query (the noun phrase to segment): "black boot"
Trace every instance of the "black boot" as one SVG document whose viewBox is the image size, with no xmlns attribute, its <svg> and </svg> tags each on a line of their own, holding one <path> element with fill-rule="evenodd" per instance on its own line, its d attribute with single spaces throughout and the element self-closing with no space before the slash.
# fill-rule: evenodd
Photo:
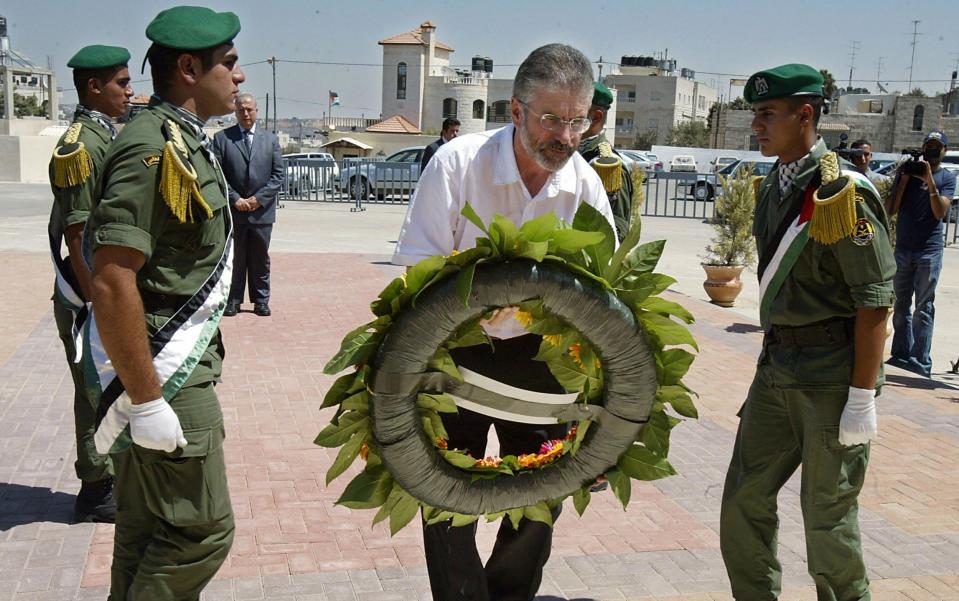
<svg viewBox="0 0 959 601">
<path fill-rule="evenodd" d="M 116 503 L 114 495 L 114 477 L 109 477 L 102 480 L 91 482 L 82 482 L 80 491 L 77 496 L 75 504 L 75 521 L 80 522 L 91 522 L 114 523 L 116 514 Z"/>
</svg>

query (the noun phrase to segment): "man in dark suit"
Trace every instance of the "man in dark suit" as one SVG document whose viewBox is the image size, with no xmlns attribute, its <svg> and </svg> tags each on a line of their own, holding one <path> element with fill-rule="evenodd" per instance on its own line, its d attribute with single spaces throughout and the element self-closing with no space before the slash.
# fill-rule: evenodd
<svg viewBox="0 0 959 601">
<path fill-rule="evenodd" d="M 214 138 L 214 151 L 222 167 L 229 189 L 229 198 L 234 225 L 234 260 L 231 291 L 224 316 L 237 315 L 244 298 L 244 289 L 248 284 L 250 300 L 254 305 L 254 313 L 259 316 L 270 316 L 270 260 L 268 252 L 272 230 L 276 215 L 276 199 L 284 178 L 284 170 L 281 150 L 276 134 L 256 128 L 257 107 L 254 95 L 244 93 L 237 96 L 236 105 L 237 125 L 217 133 Z"/>
<path fill-rule="evenodd" d="M 455 118 L 446 118 L 442 124 L 441 137 L 436 141 L 426 147 L 422 156 L 420 173 L 422 174 L 428 163 L 440 146 L 458 136 L 460 125 L 460 121 Z"/>
</svg>

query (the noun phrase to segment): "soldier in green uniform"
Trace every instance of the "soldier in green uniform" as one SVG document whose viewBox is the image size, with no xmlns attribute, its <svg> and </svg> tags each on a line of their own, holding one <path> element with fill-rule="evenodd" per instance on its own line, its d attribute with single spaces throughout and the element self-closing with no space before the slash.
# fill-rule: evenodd
<svg viewBox="0 0 959 601">
<path fill-rule="evenodd" d="M 232 260 L 231 223 L 224 180 L 202 126 L 209 117 L 232 112 L 239 85 L 245 79 L 232 41 L 241 28 L 236 14 L 197 7 L 176 7 L 160 12 L 147 28 L 147 36 L 153 43 L 147 54 L 155 93 L 148 107 L 126 126 L 107 153 L 98 198 L 87 233 L 92 246 L 94 307 L 85 338 L 100 393 L 99 411 L 102 418 L 95 437 L 98 450 L 110 450 L 116 473 L 117 510 L 110 600 L 115 601 L 194 601 L 225 560 L 235 533 L 222 446 L 225 437 L 222 412 L 213 386 L 220 376 L 224 350 L 218 328 L 229 290 Z"/>
<path fill-rule="evenodd" d="M 745 96 L 754 111 L 752 127 L 764 156 L 778 156 L 776 168 L 757 185 L 754 231 L 759 253 L 760 315 L 764 339 L 756 374 L 740 414 L 741 420 L 723 494 L 720 527 L 721 548 L 735 599 L 754 601 L 777 600 L 781 586 L 781 566 L 776 556 L 778 492 L 801 463 L 803 467 L 800 495 L 805 530 L 808 567 L 821 601 L 870 600 L 858 526 L 858 499 L 868 463 L 869 442 L 877 432 L 875 396 L 881 384 L 886 315 L 894 302 L 892 279 L 896 269 L 884 211 L 873 184 L 850 166 L 846 169 L 815 133 L 823 103 L 823 79 L 817 70 L 806 65 L 790 64 L 754 74 L 747 82 Z"/>
<path fill-rule="evenodd" d="M 49 167 L 49 175 L 54 199 L 48 229 L 55 274 L 53 301 L 55 319 L 66 354 L 74 386 L 74 417 L 77 451 L 75 471 L 82 484 L 75 503 L 75 520 L 82 522 L 113 522 L 116 510 L 113 494 L 112 468 L 108 456 L 97 453 L 94 442 L 95 407 L 86 390 L 76 342 L 78 333 L 87 314 L 86 304 L 91 300 L 90 271 L 83 259 L 81 250 L 83 230 L 93 205 L 95 186 L 108 147 L 116 134 L 113 120 L 126 114 L 133 93 L 127 64 L 131 56 L 125 48 L 99 45 L 83 47 L 69 61 L 79 101 L 71 125 L 58 142 Z M 63 258 L 60 250 L 65 241 L 69 255 Z"/>
<path fill-rule="evenodd" d="M 591 126 L 583 135 L 578 150 L 585 160 L 590 163 L 601 177 L 609 199 L 613 214 L 618 238 L 622 241 L 628 231 L 633 194 L 633 184 L 629 170 L 610 142 L 606 139 L 604 132 L 608 111 L 613 102 L 612 93 L 608 87 L 599 82 L 595 82 L 591 105 L 587 114 L 591 121 Z"/>
</svg>

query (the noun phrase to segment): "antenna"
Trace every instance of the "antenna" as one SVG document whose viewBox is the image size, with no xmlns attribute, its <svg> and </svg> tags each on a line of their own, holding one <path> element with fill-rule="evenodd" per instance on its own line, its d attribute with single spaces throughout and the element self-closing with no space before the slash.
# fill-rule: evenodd
<svg viewBox="0 0 959 601">
<path fill-rule="evenodd" d="M 847 87 L 847 91 L 852 89 L 853 74 L 854 70 L 855 58 L 860 46 L 860 41 L 852 41 L 850 45 L 850 65 L 849 78 Z"/>
<path fill-rule="evenodd" d="M 883 57 L 879 56 L 877 63 L 877 70 L 876 85 L 880 92 L 884 93 L 888 93 L 887 89 L 880 83 L 881 77 Z"/>
<path fill-rule="evenodd" d="M 919 20 L 913 20 L 914 30 L 912 34 L 913 39 L 911 43 L 912 49 L 909 71 L 909 81 L 907 90 L 907 94 L 912 91 L 912 84 L 914 64 L 917 41 L 918 36 L 921 35 L 918 31 Z"/>
</svg>

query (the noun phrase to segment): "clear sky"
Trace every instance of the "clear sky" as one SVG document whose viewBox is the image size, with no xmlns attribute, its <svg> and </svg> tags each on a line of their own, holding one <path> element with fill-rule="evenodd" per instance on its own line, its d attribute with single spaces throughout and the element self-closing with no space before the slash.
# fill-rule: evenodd
<svg viewBox="0 0 959 601">
<path fill-rule="evenodd" d="M 414 28 L 427 19 L 436 23 L 438 39 L 454 48 L 453 63 L 466 66 L 475 53 L 494 59 L 494 77 L 512 78 L 517 64 L 534 48 L 548 42 L 566 42 L 582 50 L 590 59 L 617 62 L 622 55 L 650 55 L 664 52 L 726 95 L 730 75 L 747 76 L 753 71 L 788 62 L 802 62 L 830 70 L 842 86 L 848 82 L 852 42 L 858 40 L 853 85 L 876 90 L 877 67 L 881 58 L 881 80 L 891 90 L 907 88 L 914 20 L 919 20 L 913 85 L 931 94 L 944 91 L 959 59 L 959 0 L 874 0 L 859 2 L 810 0 L 789 2 L 660 0 L 653 2 L 607 0 L 534 2 L 530 1 L 325 0 L 211 1 L 204 3 L 211 8 L 237 12 L 243 28 L 235 42 L 244 64 L 248 81 L 241 87 L 260 98 L 261 116 L 265 94 L 272 91 L 271 67 L 262 61 L 274 55 L 277 59 L 278 117 L 320 117 L 327 107 L 327 90 L 339 92 L 341 104 L 334 113 L 343 116 L 380 116 L 382 50 L 376 41 Z M 66 62 L 80 46 L 96 43 L 122 45 L 132 52 L 131 72 L 140 80 L 139 67 L 148 46 L 144 31 L 148 21 L 171 2 L 2 0 L 0 14 L 7 16 L 11 46 L 45 67 L 49 56 L 62 88 L 73 87 Z M 149 80 L 135 84 L 137 93 L 151 93 Z M 354 65 L 301 64 L 283 61 L 316 61 Z M 65 90 L 63 102 L 75 102 L 75 93 Z"/>
</svg>

